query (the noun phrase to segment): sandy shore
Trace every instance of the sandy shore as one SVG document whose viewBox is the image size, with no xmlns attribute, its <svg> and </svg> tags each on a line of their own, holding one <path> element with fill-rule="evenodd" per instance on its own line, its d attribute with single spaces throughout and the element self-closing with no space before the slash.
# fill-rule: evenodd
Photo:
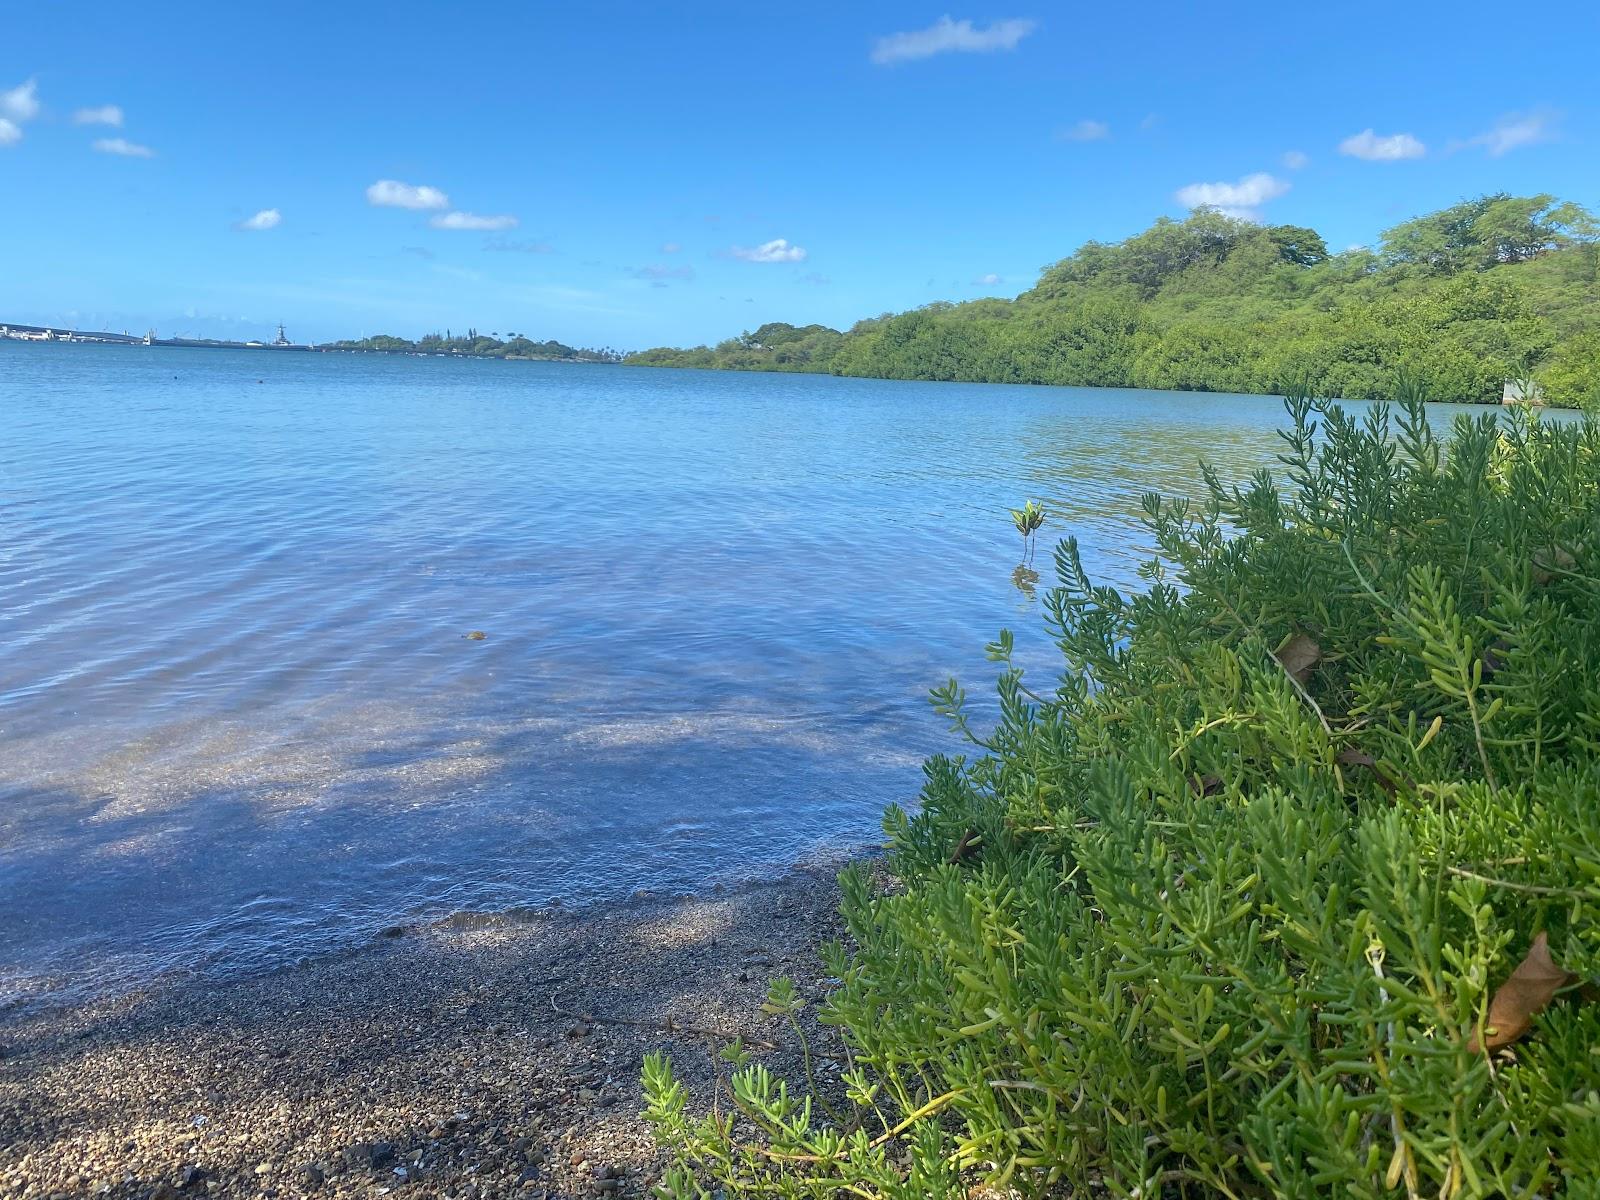
<svg viewBox="0 0 1600 1200">
<path fill-rule="evenodd" d="M 370 947 L 224 986 L 181 981 L 111 1002 L 0 1022 L 0 1196 L 184 1200 L 188 1197 L 562 1197 L 647 1195 L 662 1164 L 639 1115 L 639 1067 L 645 1052 L 666 1048 L 702 1104 L 710 1098 L 715 1038 L 666 1027 L 672 1024 L 773 1041 L 780 1049 L 758 1057 L 791 1079 L 802 1079 L 792 1035 L 758 1008 L 770 977 L 788 973 L 810 1000 L 827 992 L 815 947 L 840 933 L 833 871 L 806 873 L 728 896 L 543 916 L 530 923 L 471 929 L 426 927 L 402 931 Z"/>
</svg>

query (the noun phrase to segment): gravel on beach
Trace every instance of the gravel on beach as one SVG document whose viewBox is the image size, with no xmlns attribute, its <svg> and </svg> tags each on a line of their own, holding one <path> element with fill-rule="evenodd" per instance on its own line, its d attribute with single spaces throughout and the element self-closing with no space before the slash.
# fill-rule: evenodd
<svg viewBox="0 0 1600 1200">
<path fill-rule="evenodd" d="M 789 974 L 813 1009 L 828 989 L 817 945 L 842 934 L 832 873 L 800 871 L 777 882 L 722 896 L 543 914 L 526 922 L 399 928 L 372 945 L 262 976 L 219 984 L 193 980 L 164 983 L 117 1000 L 0 1020 L 0 1196 L 42 1200 L 199 1200 L 203 1197 L 561 1198 L 646 1196 L 664 1164 L 640 1116 L 639 1070 L 645 1053 L 664 1048 L 701 1108 L 710 1104 L 718 1039 L 683 1027 L 770 1041 L 779 1049 L 755 1056 L 783 1076 L 803 1084 L 797 1046 L 784 1021 L 758 1010 L 771 978 Z M 813 1047 L 837 1049 L 833 1032 L 812 1026 Z"/>
</svg>

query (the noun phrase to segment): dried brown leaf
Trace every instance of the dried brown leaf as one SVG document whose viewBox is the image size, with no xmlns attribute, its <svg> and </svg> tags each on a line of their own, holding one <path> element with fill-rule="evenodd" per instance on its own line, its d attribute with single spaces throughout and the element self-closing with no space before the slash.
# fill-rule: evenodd
<svg viewBox="0 0 1600 1200">
<path fill-rule="evenodd" d="M 1336 760 L 1341 765 L 1363 767 L 1371 771 L 1377 783 L 1392 797 L 1396 792 L 1396 783 L 1380 767 L 1376 759 L 1371 755 L 1353 747 L 1346 747 L 1337 753 Z"/>
<path fill-rule="evenodd" d="M 1315 640 L 1303 632 L 1293 633 L 1273 654 L 1287 672 L 1303 686 L 1322 656 L 1322 649 Z"/>
<path fill-rule="evenodd" d="M 964 861 L 972 855 L 976 854 L 981 843 L 981 838 L 977 830 L 969 828 L 964 833 L 947 861 L 949 865 L 955 865 Z"/>
<path fill-rule="evenodd" d="M 1525 958 L 1493 994 L 1483 1030 L 1474 1030 L 1468 1047 L 1475 1052 L 1481 1049 L 1496 1050 L 1522 1037 L 1531 1027 L 1533 1017 L 1545 1008 L 1559 990 L 1576 982 L 1578 977 L 1555 964 L 1549 950 L 1546 933 L 1540 932 L 1534 939 Z"/>
</svg>

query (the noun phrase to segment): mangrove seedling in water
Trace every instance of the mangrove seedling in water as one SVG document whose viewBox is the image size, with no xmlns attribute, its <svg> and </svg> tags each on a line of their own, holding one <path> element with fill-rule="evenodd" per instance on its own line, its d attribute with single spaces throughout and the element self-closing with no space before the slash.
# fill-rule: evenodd
<svg viewBox="0 0 1600 1200">
<path fill-rule="evenodd" d="M 1029 499 L 1021 510 L 1010 510 L 1015 526 L 1024 539 L 1024 563 L 1031 563 L 1034 551 L 1036 533 L 1045 521 L 1046 513 L 1041 503 Z"/>
</svg>

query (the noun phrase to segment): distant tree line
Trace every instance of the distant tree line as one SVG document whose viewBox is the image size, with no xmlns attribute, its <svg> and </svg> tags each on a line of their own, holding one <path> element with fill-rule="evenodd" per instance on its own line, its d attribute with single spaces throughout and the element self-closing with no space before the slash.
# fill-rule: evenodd
<svg viewBox="0 0 1600 1200">
<path fill-rule="evenodd" d="M 341 340 L 322 347 L 328 349 L 393 353 L 442 354 L 493 358 L 559 361 L 618 362 L 622 360 L 622 353 L 609 347 L 597 349 L 576 348 L 555 340 L 535 341 L 521 334 L 508 332 L 503 339 L 498 332 L 485 335 L 470 328 L 465 335 L 457 337 L 452 331 L 430 333 L 415 341 L 389 335 L 377 335 L 356 340 Z"/>
<path fill-rule="evenodd" d="M 848 331 L 772 322 L 713 347 L 644 350 L 624 358 L 629 365 L 821 372 L 864 377 L 1251 392 L 1275 392 L 1291 375 L 1325 396 L 1389 400 L 1401 371 L 1421 382 L 1436 400 L 1498 402 L 1505 380 L 1535 378 L 1551 403 L 1600 403 L 1600 229 L 1589 210 L 1549 195 L 1519 197 L 1501 193 L 1470 200 L 1387 229 L 1379 246 L 1332 253 L 1316 230 L 1290 225 L 1258 225 L 1203 208 L 1181 221 L 1164 218 L 1120 244 L 1091 242 L 1043 271 L 1037 285 L 1014 300 L 988 298 L 958 304 L 942 303 L 861 321 Z"/>
</svg>

